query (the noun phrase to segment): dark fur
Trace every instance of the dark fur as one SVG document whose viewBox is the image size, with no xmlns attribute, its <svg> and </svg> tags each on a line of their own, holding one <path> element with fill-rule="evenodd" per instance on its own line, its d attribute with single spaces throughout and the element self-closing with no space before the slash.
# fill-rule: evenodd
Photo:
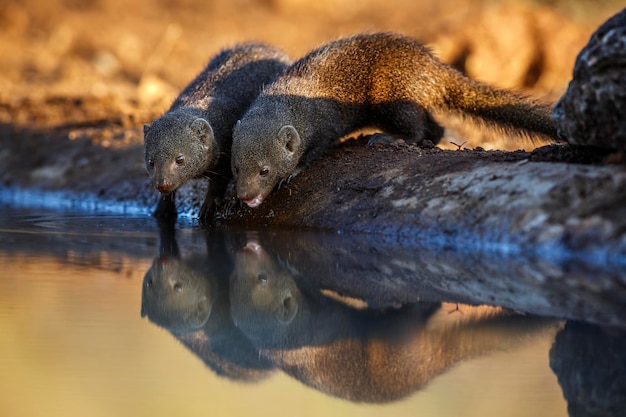
<svg viewBox="0 0 626 417">
<path fill-rule="evenodd" d="M 202 218 L 212 211 L 217 201 L 222 198 L 227 184 L 232 175 L 229 161 L 233 126 L 265 85 L 269 83 L 289 65 L 290 61 L 281 51 L 262 44 L 246 43 L 224 50 L 211 60 L 206 68 L 189 84 L 174 102 L 169 110 L 150 125 L 144 125 L 145 164 L 154 187 L 161 192 L 162 198 L 155 213 L 158 217 L 166 215 L 171 207 L 175 190 L 190 179 L 205 177 L 209 179 L 209 185 L 201 211 Z"/>
<path fill-rule="evenodd" d="M 400 35 L 383 33 L 359 35 L 335 41 L 313 51 L 295 63 L 257 97 L 233 132 L 232 168 L 237 181 L 238 197 L 252 207 L 259 205 L 278 182 L 298 173 L 309 162 L 320 156 L 340 138 L 363 127 L 375 127 L 387 133 L 420 143 L 427 139 L 437 143 L 443 132 L 430 113 L 440 110 L 451 112 L 515 134 L 556 138 L 556 129 L 549 108 L 516 93 L 495 88 L 470 79 L 433 56 L 427 48 L 414 40 Z"/>
</svg>

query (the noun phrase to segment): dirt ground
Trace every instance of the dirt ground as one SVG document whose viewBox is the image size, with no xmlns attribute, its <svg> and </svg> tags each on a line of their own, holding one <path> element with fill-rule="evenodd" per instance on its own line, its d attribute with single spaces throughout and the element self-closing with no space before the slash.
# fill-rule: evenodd
<svg viewBox="0 0 626 417">
<path fill-rule="evenodd" d="M 6 186 L 73 190 L 116 199 L 140 198 L 149 201 L 153 197 L 143 165 L 142 125 L 164 112 L 177 94 L 220 49 L 244 40 L 262 40 L 279 46 L 295 58 L 333 38 L 359 32 L 396 31 L 418 38 L 432 47 L 438 56 L 471 76 L 502 87 L 520 89 L 552 103 L 563 93 L 571 76 L 575 57 L 596 27 L 624 6 L 618 1 L 478 1 L 440 0 L 413 2 L 402 0 L 322 0 L 315 2 L 300 0 L 149 0 L 133 2 L 118 0 L 0 0 L 0 183 Z M 466 129 L 457 121 L 450 120 L 442 146 L 454 150 L 457 146 L 514 149 L 533 145 L 503 142 L 499 138 Z"/>
</svg>

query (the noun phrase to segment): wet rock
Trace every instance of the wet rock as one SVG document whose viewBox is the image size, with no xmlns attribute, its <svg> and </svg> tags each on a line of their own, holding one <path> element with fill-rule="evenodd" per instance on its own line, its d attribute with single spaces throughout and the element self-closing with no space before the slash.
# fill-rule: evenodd
<svg viewBox="0 0 626 417">
<path fill-rule="evenodd" d="M 553 113 L 559 127 L 560 134 L 571 144 L 598 146 L 626 151 L 626 71 L 626 8 L 605 22 L 592 36 L 577 58 L 572 79 L 565 94 L 556 104 Z"/>
</svg>

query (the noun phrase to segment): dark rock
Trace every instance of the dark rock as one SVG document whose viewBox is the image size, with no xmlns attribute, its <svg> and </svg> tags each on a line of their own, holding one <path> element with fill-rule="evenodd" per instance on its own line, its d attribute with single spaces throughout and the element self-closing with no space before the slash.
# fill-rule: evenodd
<svg viewBox="0 0 626 417">
<path fill-rule="evenodd" d="M 566 92 L 554 107 L 553 114 L 558 125 L 560 134 L 571 144 L 599 146 L 626 151 L 626 8 L 612 17 L 596 30 L 585 47 L 580 51 L 575 64 L 573 77 Z"/>
</svg>

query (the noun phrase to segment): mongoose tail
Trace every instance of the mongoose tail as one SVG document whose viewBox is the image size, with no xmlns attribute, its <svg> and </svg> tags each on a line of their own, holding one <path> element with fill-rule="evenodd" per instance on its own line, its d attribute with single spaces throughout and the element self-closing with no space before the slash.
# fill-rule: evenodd
<svg viewBox="0 0 626 417">
<path fill-rule="evenodd" d="M 469 117 L 492 128 L 501 130 L 505 133 L 532 138 L 540 138 L 554 140 L 558 140 L 557 126 L 551 115 L 552 111 L 550 106 L 532 99 L 518 92 L 496 88 L 468 78 L 453 68 L 446 65 L 448 70 L 444 72 L 447 80 L 441 83 L 443 89 L 440 102 L 435 101 L 433 105 L 438 110 L 444 110 L 465 117 Z"/>
</svg>

